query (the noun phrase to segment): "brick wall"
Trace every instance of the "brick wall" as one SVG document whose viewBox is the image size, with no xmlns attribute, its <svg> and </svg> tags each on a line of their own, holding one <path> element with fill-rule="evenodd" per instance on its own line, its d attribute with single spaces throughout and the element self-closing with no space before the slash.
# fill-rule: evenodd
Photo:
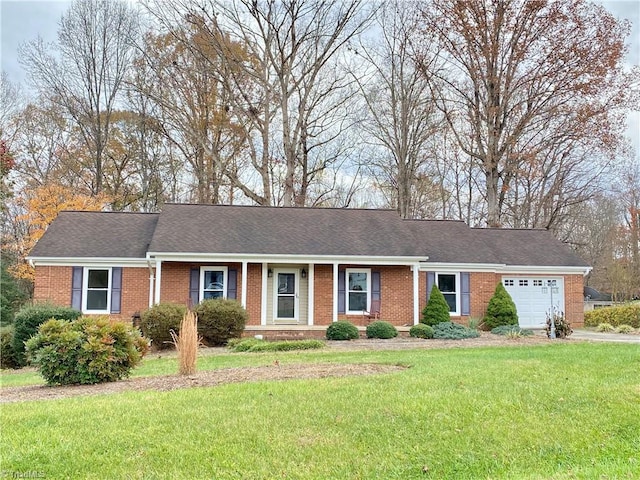
<svg viewBox="0 0 640 480">
<path fill-rule="evenodd" d="M 246 307 L 249 317 L 247 325 L 260 325 L 261 321 L 261 307 L 262 285 L 262 264 L 248 264 L 247 273 L 247 307 Z M 241 268 L 238 272 L 238 281 L 239 293 L 241 290 Z"/>
<path fill-rule="evenodd" d="M 71 306 L 72 280 L 72 267 L 66 266 L 38 266 L 35 270 L 34 293 L 34 301 L 39 302 L 43 302 L 48 301 L 58 305 Z"/>
<path fill-rule="evenodd" d="M 332 305 L 333 299 L 333 265 L 320 265 L 316 264 L 314 270 L 314 325 L 330 325 L 333 320 L 333 309 Z"/>
</svg>

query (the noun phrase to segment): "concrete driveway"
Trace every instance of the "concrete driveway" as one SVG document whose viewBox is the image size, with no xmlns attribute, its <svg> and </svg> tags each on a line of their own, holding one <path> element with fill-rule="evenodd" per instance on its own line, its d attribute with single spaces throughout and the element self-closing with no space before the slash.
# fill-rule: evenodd
<svg viewBox="0 0 640 480">
<path fill-rule="evenodd" d="M 570 337 L 570 339 L 591 341 L 604 342 L 633 343 L 640 345 L 640 335 L 621 334 L 613 333 L 602 333 L 589 330 L 579 329 L 575 329 Z"/>
</svg>

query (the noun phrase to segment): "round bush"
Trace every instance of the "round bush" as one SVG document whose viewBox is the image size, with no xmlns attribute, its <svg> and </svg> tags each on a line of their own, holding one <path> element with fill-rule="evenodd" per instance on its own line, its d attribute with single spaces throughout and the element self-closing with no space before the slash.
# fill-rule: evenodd
<svg viewBox="0 0 640 480">
<path fill-rule="evenodd" d="M 234 300 L 224 299 L 211 299 L 203 301 L 194 308 L 194 312 L 198 317 L 198 332 L 208 346 L 217 346 L 226 344 L 229 339 L 241 337 L 249 316 L 240 303 Z"/>
<path fill-rule="evenodd" d="M 391 323 L 383 321 L 374 321 L 366 327 L 366 334 L 367 338 L 388 339 L 396 337 L 398 334 L 397 330 Z"/>
<path fill-rule="evenodd" d="M 186 308 L 184 305 L 172 303 L 160 303 L 155 305 L 141 314 L 140 328 L 144 336 L 151 339 L 153 346 L 158 349 L 164 349 L 173 347 L 173 341 L 170 332 L 172 330 L 177 333 L 179 333 L 180 324 L 186 312 Z"/>
<path fill-rule="evenodd" d="M 12 325 L 4 327 L 0 327 L 0 368 L 5 369 L 13 369 L 18 367 L 15 357 L 13 348 L 13 344 L 14 327 Z"/>
<path fill-rule="evenodd" d="M 476 330 L 468 328 L 462 325 L 451 322 L 443 322 L 433 327 L 435 339 L 452 339 L 454 340 L 479 337 L 480 333 Z"/>
<path fill-rule="evenodd" d="M 630 325 L 629 325 L 624 324 L 617 327 L 616 330 L 617 333 L 626 334 L 630 334 L 635 332 L 635 329 Z"/>
<path fill-rule="evenodd" d="M 339 341 L 357 339 L 359 338 L 359 332 L 356 326 L 351 323 L 347 321 L 338 321 L 333 323 L 327 328 L 326 333 L 326 338 L 329 340 L 335 340 Z"/>
<path fill-rule="evenodd" d="M 428 302 L 422 312 L 422 316 L 421 323 L 432 326 L 436 325 L 439 323 L 450 321 L 450 313 L 449 306 L 444 296 L 439 289 L 437 285 L 434 284 L 431 290 Z"/>
<path fill-rule="evenodd" d="M 416 338 L 431 339 L 434 337 L 434 330 L 430 325 L 422 324 L 413 325 L 409 331 L 409 335 Z"/>
<path fill-rule="evenodd" d="M 15 327 L 13 339 L 13 348 L 15 361 L 18 367 L 26 365 L 25 348 L 25 343 L 28 339 L 36 334 L 39 326 L 49 319 L 67 320 L 70 321 L 78 319 L 82 315 L 81 312 L 70 307 L 54 305 L 50 303 L 43 303 L 23 307 L 15 316 Z"/>
<path fill-rule="evenodd" d="M 132 368 L 136 366 L 148 350 L 149 344 L 148 340 L 142 337 L 138 329 L 120 322 L 111 323 L 107 317 L 84 317 L 74 321 L 50 319 L 40 326 L 37 334 L 26 342 L 26 350 L 29 360 L 36 366 L 48 385 L 92 384 L 115 381 L 128 376 Z"/>
<path fill-rule="evenodd" d="M 497 285 L 494 293 L 489 302 L 484 322 L 489 330 L 502 325 L 518 325 L 518 319 L 516 307 L 510 295 L 506 290 L 501 282 L 497 284 Z"/>
</svg>

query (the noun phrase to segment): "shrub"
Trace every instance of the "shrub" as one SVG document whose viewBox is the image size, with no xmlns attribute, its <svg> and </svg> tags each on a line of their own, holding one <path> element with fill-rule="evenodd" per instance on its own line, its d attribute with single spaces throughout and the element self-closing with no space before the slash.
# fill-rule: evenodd
<svg viewBox="0 0 640 480">
<path fill-rule="evenodd" d="M 238 301 L 226 299 L 210 299 L 202 302 L 194 308 L 194 312 L 198 317 L 198 332 L 201 336 L 206 344 L 210 346 L 222 345 L 226 344 L 229 339 L 241 336 L 248 318 L 248 314 Z"/>
<path fill-rule="evenodd" d="M 5 327 L 0 327 L 0 368 L 5 369 L 11 369 L 16 368 L 19 366 L 16 361 L 13 348 L 14 327 L 10 325 Z"/>
<path fill-rule="evenodd" d="M 502 325 L 518 325 L 518 319 L 516 307 L 510 295 L 506 290 L 501 282 L 497 284 L 497 285 L 493 295 L 490 300 L 487 308 L 487 312 L 484 318 L 484 322 L 489 330 Z"/>
<path fill-rule="evenodd" d="M 626 324 L 636 328 L 640 328 L 640 301 L 623 305 L 601 308 L 585 313 L 585 326 L 594 327 L 602 323 L 608 323 L 613 326 L 617 326 Z"/>
<path fill-rule="evenodd" d="M 24 280 L 18 279 L 8 271 L 10 261 L 3 257 L 0 266 L 0 326 L 9 325 L 13 323 L 15 314 L 20 307 L 27 299 L 29 295 L 26 290 Z"/>
<path fill-rule="evenodd" d="M 159 303 L 146 310 L 141 313 L 141 317 L 140 328 L 144 336 L 150 339 L 154 347 L 158 349 L 164 349 L 173 347 L 173 343 L 170 331 L 172 330 L 177 333 L 179 333 L 180 324 L 187 310 L 184 305 L 172 303 Z"/>
<path fill-rule="evenodd" d="M 546 327 L 545 329 L 548 337 L 551 338 L 551 327 L 552 317 L 555 329 L 556 338 L 565 338 L 571 335 L 573 332 L 569 322 L 565 318 L 563 312 L 555 312 L 554 310 L 553 314 L 548 313 L 547 316 Z"/>
<path fill-rule="evenodd" d="M 479 337 L 480 333 L 476 330 L 468 328 L 462 325 L 451 322 L 442 322 L 433 327 L 435 339 L 454 339 L 454 340 Z"/>
<path fill-rule="evenodd" d="M 444 296 L 439 289 L 437 285 L 433 284 L 427 305 L 423 308 L 421 323 L 432 326 L 444 322 L 450 322 L 450 312 L 449 307 Z"/>
<path fill-rule="evenodd" d="M 630 325 L 629 325 L 624 324 L 617 327 L 616 330 L 617 333 L 626 334 L 630 334 L 635 332 L 635 329 Z"/>
<path fill-rule="evenodd" d="M 509 335 L 514 332 L 515 332 L 521 336 L 530 336 L 534 334 L 533 330 L 522 329 L 517 325 L 503 325 L 493 328 L 491 331 L 492 334 L 501 335 Z"/>
<path fill-rule="evenodd" d="M 596 328 L 596 331 L 601 332 L 611 332 L 615 331 L 615 327 L 609 323 L 600 323 Z"/>
<path fill-rule="evenodd" d="M 398 334 L 397 330 L 391 323 L 383 321 L 374 321 L 366 327 L 366 334 L 367 338 L 388 339 L 396 337 Z"/>
<path fill-rule="evenodd" d="M 309 340 L 296 340 L 274 341 L 273 342 L 251 338 L 243 339 L 238 342 L 233 342 L 233 346 L 229 347 L 235 352 L 266 352 L 283 351 L 304 350 L 324 348 L 325 343 L 319 340 L 307 339 Z"/>
<path fill-rule="evenodd" d="M 25 350 L 24 342 L 37 333 L 38 327 L 49 319 L 66 320 L 70 321 L 78 319 L 82 315 L 80 311 L 64 306 L 57 306 L 50 303 L 43 303 L 23 307 L 15 316 L 15 326 L 13 342 L 13 348 L 16 362 L 18 366 L 22 366 L 26 365 Z"/>
<path fill-rule="evenodd" d="M 416 338 L 431 339 L 434 337 L 434 332 L 433 328 L 429 325 L 421 323 L 411 327 L 409 331 L 409 335 Z"/>
<path fill-rule="evenodd" d="M 344 340 L 359 339 L 359 332 L 357 327 L 351 323 L 347 321 L 338 321 L 333 323 L 327 328 L 326 333 L 326 338 L 329 340 L 336 340 L 340 341 Z"/>
<path fill-rule="evenodd" d="M 103 317 L 83 317 L 74 321 L 50 319 L 40 326 L 37 334 L 26 342 L 27 356 L 36 367 L 49 385 L 89 384 L 115 381 L 128 376 L 132 368 L 139 363 L 149 347 L 148 340 L 142 337 L 138 329 L 120 322 L 110 323 L 108 319 Z"/>
</svg>

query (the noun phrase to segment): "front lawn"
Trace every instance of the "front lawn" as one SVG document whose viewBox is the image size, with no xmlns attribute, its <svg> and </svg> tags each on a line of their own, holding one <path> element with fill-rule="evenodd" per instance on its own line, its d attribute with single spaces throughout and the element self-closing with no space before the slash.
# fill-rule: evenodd
<svg viewBox="0 0 640 480">
<path fill-rule="evenodd" d="M 640 351 L 637 345 L 561 343 L 547 346 L 395 351 L 323 352 L 218 355 L 201 359 L 200 368 L 271 364 L 276 358 L 282 363 L 331 362 L 397 363 L 412 366 L 402 372 L 375 376 L 249 383 L 163 392 L 147 391 L 50 401 L 3 404 L 0 410 L 2 471 L 15 475 L 36 472 L 46 478 L 322 479 L 499 478 L 519 479 L 640 478 Z M 146 374 L 175 373 L 175 359 L 162 359 L 145 362 Z"/>
</svg>

